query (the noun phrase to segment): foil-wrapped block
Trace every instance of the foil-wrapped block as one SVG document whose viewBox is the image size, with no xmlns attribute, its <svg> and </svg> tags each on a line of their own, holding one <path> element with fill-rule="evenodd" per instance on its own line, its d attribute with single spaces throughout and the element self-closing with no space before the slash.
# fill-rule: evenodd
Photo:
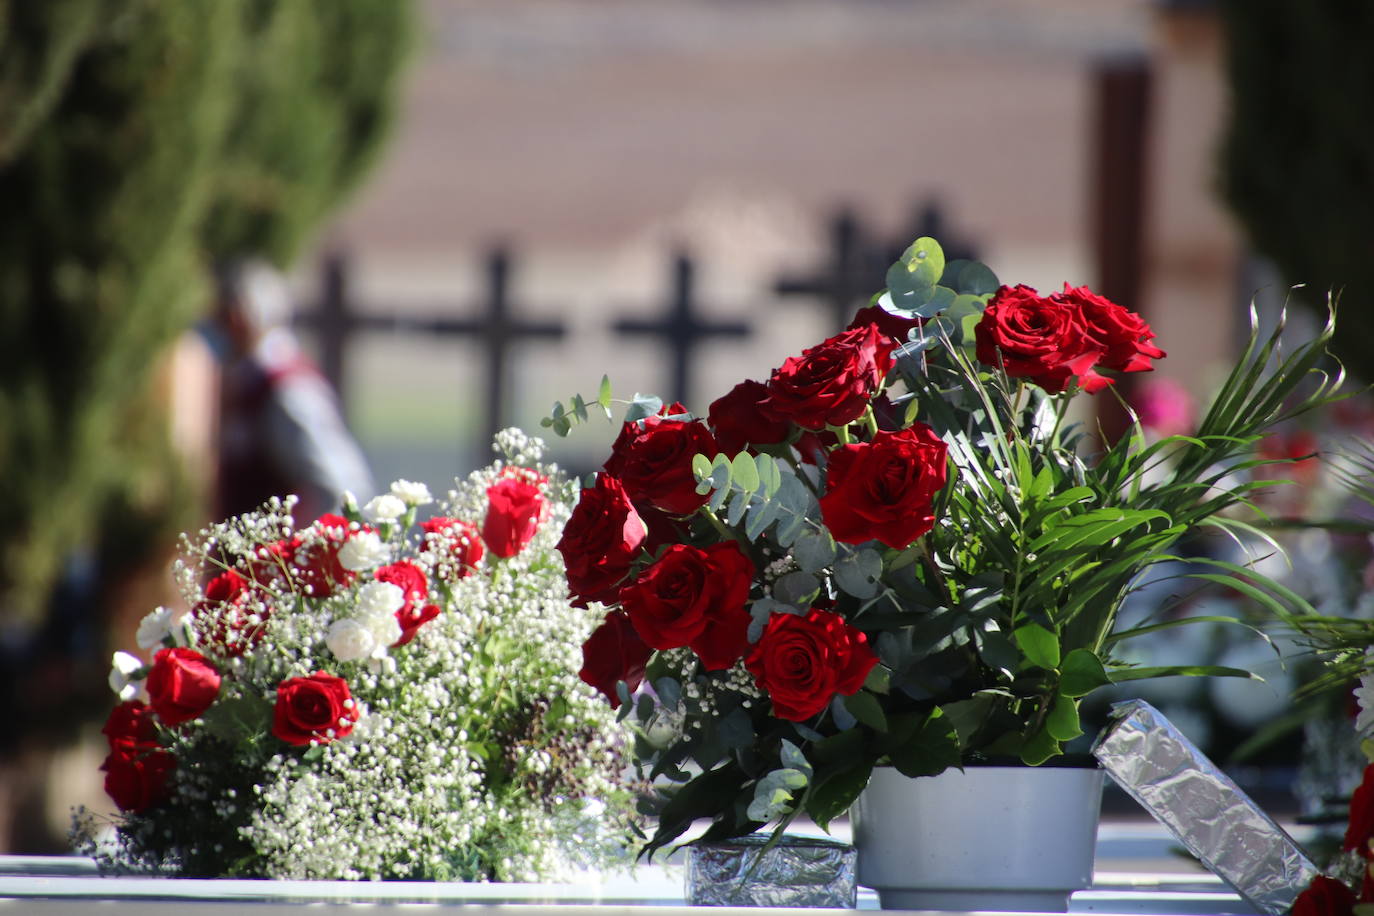
<svg viewBox="0 0 1374 916">
<path fill-rule="evenodd" d="M 1093 754 L 1112 778 L 1155 817 L 1199 860 L 1260 912 L 1277 916 L 1284 914 L 1319 871 L 1300 847 L 1162 714 L 1145 701 L 1136 700 L 1114 704 L 1111 721 L 1093 747 Z"/>
<path fill-rule="evenodd" d="M 807 907 L 856 908 L 857 890 L 855 873 L 856 853 L 852 846 L 829 839 L 786 835 L 772 848 L 764 850 L 768 837 L 756 834 L 727 841 L 692 845 L 688 849 L 686 876 L 686 895 L 688 904 L 712 906 Z"/>
</svg>

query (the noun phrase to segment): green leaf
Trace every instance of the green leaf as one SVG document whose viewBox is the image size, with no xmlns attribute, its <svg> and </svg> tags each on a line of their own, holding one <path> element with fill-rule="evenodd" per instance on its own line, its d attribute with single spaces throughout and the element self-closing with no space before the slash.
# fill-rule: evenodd
<svg viewBox="0 0 1374 916">
<path fill-rule="evenodd" d="M 864 688 L 876 694 L 887 695 L 890 690 L 890 680 L 891 672 L 886 666 L 879 664 L 872 667 L 864 682 Z"/>
<path fill-rule="evenodd" d="M 1060 646 L 1057 634 L 1039 624 L 1031 623 L 1018 628 L 1012 633 L 1015 641 L 1031 664 L 1047 670 L 1056 670 L 1060 663 Z"/>
<path fill-rule="evenodd" d="M 920 237 L 904 252 L 900 260 L 915 286 L 932 286 L 940 280 L 945 270 L 945 258 L 942 248 L 934 238 Z"/>
<path fill-rule="evenodd" d="M 834 582 L 841 590 L 859 599 L 867 599 L 876 596 L 880 590 L 878 581 L 882 574 L 883 568 L 881 554 L 870 548 L 862 548 L 857 550 L 849 551 L 834 563 Z"/>
<path fill-rule="evenodd" d="M 747 493 L 754 493 L 760 488 L 761 480 L 758 468 L 752 455 L 745 451 L 741 451 L 733 459 L 731 469 L 731 481 L 733 486 Z"/>
<path fill-rule="evenodd" d="M 1100 659 L 1088 649 L 1079 648 L 1073 650 L 1064 658 L 1059 686 L 1059 693 L 1064 696 L 1074 698 L 1085 696 L 1094 690 L 1112 683 L 1114 678 L 1109 677 Z"/>
<path fill-rule="evenodd" d="M 658 830 L 645 846 L 641 854 L 650 855 L 680 835 L 699 818 L 713 818 L 723 811 L 730 810 L 746 778 L 743 772 L 734 764 L 728 764 L 718 769 L 703 773 L 675 791 L 658 814 Z"/>
<path fill-rule="evenodd" d="M 596 403 L 605 409 L 609 410 L 612 400 L 612 387 L 609 375 L 603 374 L 600 384 Z"/>
<path fill-rule="evenodd" d="M 831 821 L 847 812 L 869 781 L 873 765 L 871 761 L 861 760 L 856 766 L 823 774 L 813 784 L 812 790 L 806 801 L 806 812 L 818 826 L 827 831 Z"/>
<path fill-rule="evenodd" d="M 816 572 L 829 566 L 834 562 L 837 552 L 836 544 L 827 528 L 814 529 L 808 528 L 799 533 L 792 546 L 792 556 L 801 571 L 811 573 Z"/>
<path fill-rule="evenodd" d="M 770 499 L 776 494 L 781 485 L 781 473 L 776 459 L 770 455 L 761 454 L 755 459 L 759 473 L 763 495 Z"/>
<path fill-rule="evenodd" d="M 1053 738 L 1062 742 L 1073 740 L 1083 734 L 1078 711 L 1078 701 L 1061 694 L 1055 698 L 1046 722 L 1046 729 Z"/>
<path fill-rule="evenodd" d="M 1116 683 L 1161 677 L 1180 676 L 1233 677 L 1246 679 L 1263 680 L 1260 676 L 1250 671 L 1231 667 L 1211 665 L 1195 665 L 1193 666 L 1147 666 L 1116 669 L 1111 670 L 1111 682 Z"/>
<path fill-rule="evenodd" d="M 888 722 L 880 704 L 874 695 L 861 689 L 854 694 L 843 698 L 843 705 L 859 722 L 879 732 L 886 732 L 888 728 Z"/>
<path fill-rule="evenodd" d="M 801 772 L 809 778 L 813 771 L 813 767 L 804 754 L 795 744 L 783 737 L 780 741 L 780 759 L 785 767 Z"/>
<path fill-rule="evenodd" d="M 962 760 L 958 734 L 952 722 L 937 706 L 921 723 L 910 738 L 888 752 L 894 766 L 906 776 L 915 777 L 936 775 L 951 767 L 958 766 Z"/>
<path fill-rule="evenodd" d="M 629 423 L 657 415 L 663 407 L 662 399 L 654 396 L 643 395 L 636 393 L 629 406 L 624 417 L 624 422 Z"/>
<path fill-rule="evenodd" d="M 1023 762 L 1031 766 L 1037 766 L 1062 753 L 1062 748 L 1059 742 L 1052 736 L 1047 728 L 1042 728 L 1038 733 L 1025 742 L 1020 753 Z"/>
<path fill-rule="evenodd" d="M 996 292 L 1000 285 L 999 281 L 994 272 L 985 265 L 976 261 L 963 262 L 952 283 L 960 293 L 969 294 L 975 296 L 986 296 Z"/>
<path fill-rule="evenodd" d="M 773 597 L 781 603 L 799 608 L 808 607 L 820 590 L 820 581 L 812 574 L 797 569 L 781 576 L 774 582 Z"/>
</svg>

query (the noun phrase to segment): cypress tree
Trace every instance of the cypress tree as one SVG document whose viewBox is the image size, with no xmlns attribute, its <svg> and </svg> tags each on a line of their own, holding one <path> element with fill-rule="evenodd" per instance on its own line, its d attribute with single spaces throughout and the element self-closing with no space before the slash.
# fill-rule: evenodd
<svg viewBox="0 0 1374 916">
<path fill-rule="evenodd" d="M 38 618 L 63 558 L 75 546 L 92 543 L 129 553 L 138 542 L 185 521 L 186 500 L 150 388 L 150 371 L 168 344 L 208 305 L 207 264 L 222 254 L 259 254 L 285 265 L 373 159 L 390 117 L 409 24 L 409 5 L 399 0 L 223 0 L 167 3 L 162 0 L 48 0 L 38 3 L 0 1 L 0 193 L 5 215 L 0 226 L 0 480 L 0 617 Z"/>
<path fill-rule="evenodd" d="M 1275 263 L 1287 282 L 1307 284 L 1298 299 L 1324 310 L 1327 289 L 1341 293 L 1340 331 L 1331 348 L 1354 374 L 1374 379 L 1374 357 L 1366 343 L 1374 336 L 1374 132 L 1371 128 L 1371 102 L 1374 98 L 1374 59 L 1366 50 L 1374 37 L 1374 5 L 1362 0 L 1316 0 L 1297 4 L 1276 0 L 1226 0 L 1221 5 L 1228 34 L 1228 70 L 1233 102 L 1222 154 L 1224 195 L 1244 226 L 1255 249 Z"/>
</svg>

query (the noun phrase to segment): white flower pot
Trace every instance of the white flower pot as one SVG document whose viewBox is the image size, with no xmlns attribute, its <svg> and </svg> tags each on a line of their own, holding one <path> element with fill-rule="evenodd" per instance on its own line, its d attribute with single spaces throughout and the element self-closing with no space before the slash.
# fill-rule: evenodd
<svg viewBox="0 0 1374 916">
<path fill-rule="evenodd" d="M 1067 912 L 1070 893 L 1090 886 L 1104 774 L 1100 769 L 1047 767 L 973 767 L 949 770 L 935 777 L 909 778 L 890 767 L 878 767 L 852 810 L 858 883 L 876 890 L 884 909 Z"/>
</svg>

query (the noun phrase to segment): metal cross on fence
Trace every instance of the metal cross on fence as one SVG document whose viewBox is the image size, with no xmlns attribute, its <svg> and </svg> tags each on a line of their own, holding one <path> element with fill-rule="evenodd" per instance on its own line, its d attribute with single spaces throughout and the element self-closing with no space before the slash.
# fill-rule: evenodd
<svg viewBox="0 0 1374 916">
<path fill-rule="evenodd" d="M 508 423 L 508 400 L 509 384 L 508 355 L 511 348 L 525 339 L 559 340 L 566 335 L 566 326 L 560 321 L 526 321 L 513 316 L 508 292 L 512 258 L 505 246 L 497 246 L 488 253 L 485 264 L 487 287 L 483 304 L 484 312 L 473 317 L 453 318 L 436 314 L 359 314 L 350 298 L 348 286 L 348 259 L 338 252 L 326 257 L 323 267 L 323 297 L 315 312 L 298 315 L 298 322 L 315 326 L 320 336 L 322 370 L 338 392 L 342 402 L 345 397 L 345 351 L 354 332 L 377 331 L 421 335 L 471 337 L 486 344 L 485 417 L 487 440 Z"/>
<path fill-rule="evenodd" d="M 690 407 L 693 392 L 691 370 L 693 357 L 700 343 L 712 337 L 744 338 L 751 333 L 751 324 L 741 321 L 724 321 L 712 322 L 704 319 L 696 312 L 694 294 L 694 262 L 686 255 L 679 252 L 673 257 L 671 297 L 666 312 L 658 319 L 622 317 L 613 323 L 613 330 L 620 335 L 651 336 L 660 337 L 671 356 L 671 374 L 668 389 L 665 393 L 669 402 L 678 401 Z"/>
<path fill-rule="evenodd" d="M 825 264 L 810 276 L 785 275 L 777 280 L 774 289 L 778 296 L 802 295 L 820 299 L 831 312 L 833 329 L 837 332 L 847 327 L 857 309 L 866 304 L 872 294 L 885 286 L 885 271 L 917 237 L 930 236 L 940 241 L 947 260 L 976 257 L 974 246 L 956 236 L 949 235 L 939 204 L 931 198 L 917 208 L 913 223 L 903 236 L 889 242 L 873 238 L 863 228 L 852 210 L 845 208 L 836 213 L 830 223 L 830 247 Z"/>
</svg>

